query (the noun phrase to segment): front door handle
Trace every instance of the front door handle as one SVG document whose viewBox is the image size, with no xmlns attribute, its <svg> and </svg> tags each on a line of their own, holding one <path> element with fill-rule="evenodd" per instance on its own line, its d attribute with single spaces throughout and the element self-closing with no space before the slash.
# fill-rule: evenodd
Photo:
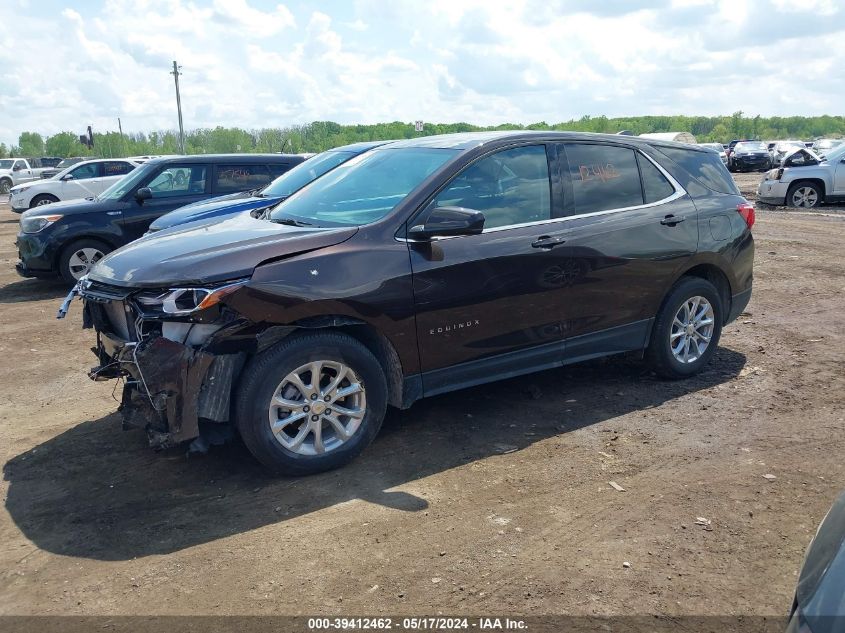
<svg viewBox="0 0 845 633">
<path fill-rule="evenodd" d="M 553 248 L 558 245 L 565 243 L 566 239 L 565 235 L 544 235 L 539 237 L 534 241 L 532 243 L 532 247 L 544 249 L 548 250 Z"/>
<path fill-rule="evenodd" d="M 671 214 L 666 216 L 660 221 L 661 225 L 669 226 L 671 227 L 676 225 L 686 220 L 685 216 L 676 216 Z"/>
</svg>

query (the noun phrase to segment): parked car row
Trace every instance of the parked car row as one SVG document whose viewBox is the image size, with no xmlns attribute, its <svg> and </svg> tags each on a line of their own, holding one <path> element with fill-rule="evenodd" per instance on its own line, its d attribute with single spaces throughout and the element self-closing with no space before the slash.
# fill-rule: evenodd
<svg viewBox="0 0 845 633">
<path fill-rule="evenodd" d="M 164 447 L 195 440 L 206 424 L 235 427 L 254 456 L 275 473 L 306 474 L 340 466 L 359 454 L 377 434 L 388 405 L 405 409 L 421 398 L 471 385 L 605 355 L 640 351 L 660 375 L 679 378 L 697 373 L 712 357 L 722 328 L 744 309 L 751 294 L 754 210 L 740 195 L 717 153 L 696 146 L 634 137 L 545 132 L 493 132 L 438 136 L 339 148 L 304 161 L 263 189 L 245 194 L 226 189 L 254 170 L 232 169 L 233 156 L 198 156 L 154 160 L 140 166 L 92 201 L 60 203 L 23 212 L 19 240 L 21 275 L 56 273 L 77 282 L 59 312 L 63 315 L 76 295 L 83 297 L 83 324 L 97 331 L 95 380 L 125 379 L 121 409 L 126 425 L 144 427 L 153 446 Z M 173 209 L 176 190 L 181 204 L 231 192 L 230 198 L 183 209 L 138 240 L 156 218 Z"/>
<path fill-rule="evenodd" d="M 87 161 L 77 164 L 48 181 L 40 181 L 27 188 L 13 190 L 13 207 L 22 210 L 30 203 L 36 207 L 23 212 L 17 242 L 20 260 L 16 268 L 23 277 L 61 276 L 70 283 L 78 279 L 107 253 L 142 236 L 153 220 L 176 208 L 222 194 L 260 188 L 303 160 L 303 156 L 279 154 L 242 154 L 165 157 L 151 160 L 136 167 L 129 161 Z M 48 209 L 37 204 L 47 196 L 59 197 L 71 187 L 81 187 L 90 192 L 85 198 L 51 203 Z M 102 175 L 108 163 L 122 163 L 112 167 L 129 171 L 125 176 L 106 177 Z"/>
</svg>

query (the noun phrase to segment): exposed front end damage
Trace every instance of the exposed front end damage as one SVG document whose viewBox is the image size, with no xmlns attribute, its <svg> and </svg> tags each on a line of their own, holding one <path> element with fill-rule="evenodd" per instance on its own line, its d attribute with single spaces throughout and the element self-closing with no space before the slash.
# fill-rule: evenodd
<svg viewBox="0 0 845 633">
<path fill-rule="evenodd" d="M 233 337 L 237 341 L 239 331 L 248 330 L 251 324 L 218 302 L 206 308 L 189 310 L 190 306 L 166 305 L 175 291 L 139 291 L 101 284 L 85 280 L 76 289 L 84 301 L 83 326 L 97 330 L 97 346 L 92 348 L 99 362 L 89 373 L 89 377 L 98 381 L 116 379 L 124 381 L 120 407 L 124 428 L 145 428 L 152 448 L 167 448 L 200 436 L 200 420 L 218 424 L 229 424 L 232 387 L 246 359 L 245 345 L 232 344 Z M 164 296 L 165 302 L 154 303 Z M 243 343 L 253 337 L 244 336 Z"/>
</svg>

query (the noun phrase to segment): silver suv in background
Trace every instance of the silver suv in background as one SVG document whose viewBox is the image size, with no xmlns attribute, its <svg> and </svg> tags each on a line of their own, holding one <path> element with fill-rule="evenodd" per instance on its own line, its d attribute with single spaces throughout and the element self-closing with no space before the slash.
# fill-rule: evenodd
<svg viewBox="0 0 845 633">
<path fill-rule="evenodd" d="M 814 208 L 825 202 L 830 202 L 845 199 L 845 144 L 840 144 L 822 158 L 806 148 L 796 150 L 786 157 L 779 168 L 768 171 L 758 187 L 757 200 L 765 204 L 782 205 L 804 208 Z"/>
<path fill-rule="evenodd" d="M 784 140 L 774 142 L 769 150 L 770 156 L 770 165 L 772 168 L 779 167 L 784 158 L 796 150 L 806 148 L 805 143 L 801 141 Z"/>
<path fill-rule="evenodd" d="M 698 145 L 701 147 L 712 150 L 718 153 L 723 164 L 727 166 L 728 160 L 726 151 L 724 146 L 720 143 L 699 143 Z"/>
<path fill-rule="evenodd" d="M 812 148 L 815 153 L 823 157 L 834 149 L 845 143 L 845 141 L 841 139 L 818 139 L 813 143 Z"/>
</svg>

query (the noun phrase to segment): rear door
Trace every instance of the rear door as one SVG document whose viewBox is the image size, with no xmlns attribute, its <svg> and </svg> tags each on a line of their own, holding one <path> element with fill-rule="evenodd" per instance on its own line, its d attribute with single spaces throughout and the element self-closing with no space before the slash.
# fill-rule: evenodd
<svg viewBox="0 0 845 633">
<path fill-rule="evenodd" d="M 501 150 L 478 160 L 456 176 L 412 223 L 423 223 L 427 213 L 435 207 L 456 206 L 482 211 L 486 219 L 483 234 L 436 239 L 432 242 L 409 242 L 420 356 L 426 395 L 479 382 L 491 375 L 517 374 L 539 365 L 559 362 L 563 355 L 560 322 L 560 286 L 554 274 L 560 264 L 560 250 L 542 246 L 559 229 L 560 200 L 554 155 L 550 162 L 545 144 L 537 144 Z"/>
<path fill-rule="evenodd" d="M 102 164 L 102 176 L 96 179 L 92 183 L 92 187 L 98 195 L 118 180 L 133 170 L 136 166 L 126 161 L 116 161 L 104 161 Z"/>
<path fill-rule="evenodd" d="M 574 358 L 641 347 L 650 328 L 649 320 L 656 313 L 666 289 L 681 267 L 696 252 L 698 241 L 696 210 L 690 198 L 670 175 L 644 154 L 626 147 L 597 143 L 565 143 L 563 147 L 563 183 L 574 213 L 566 222 L 568 232 L 566 242 L 555 249 L 564 259 L 566 294 L 561 315 L 567 342 L 567 357 Z"/>
<path fill-rule="evenodd" d="M 210 184 L 211 164 L 183 163 L 165 163 L 143 182 L 137 188 L 149 187 L 153 197 L 140 203 L 134 198 L 134 191 L 129 193 L 127 200 L 129 204 L 123 215 L 124 232 L 128 242 L 144 235 L 153 220 L 175 209 L 210 197 L 211 183 Z"/>
</svg>

